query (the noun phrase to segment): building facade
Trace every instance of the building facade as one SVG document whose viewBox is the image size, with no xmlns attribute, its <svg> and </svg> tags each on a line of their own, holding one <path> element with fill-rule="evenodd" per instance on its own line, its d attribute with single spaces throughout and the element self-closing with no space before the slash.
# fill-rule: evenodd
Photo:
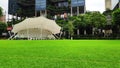
<svg viewBox="0 0 120 68">
<path fill-rule="evenodd" d="M 120 0 L 119 1 L 119 9 L 120 7 Z"/>
<path fill-rule="evenodd" d="M 29 15 L 34 16 L 38 16 L 42 14 L 42 13 L 46 13 L 48 15 L 53 15 L 51 16 L 59 14 L 70 13 L 70 14 L 73 13 L 75 14 L 80 13 L 84 13 L 85 11 L 85 0 L 31 0 L 31 3 L 30 0 L 26 0 L 26 2 L 20 3 L 23 1 L 21 0 L 22 1 L 18 0 L 9 0 L 9 9 L 8 13 L 14 15 L 12 14 L 16 15 L 15 14 L 19 15 L 23 15 L 23 16 L 25 15 L 25 16 Z M 30 12 L 29 10 L 30 8 Z M 26 15 L 24 14 L 28 14 Z M 20 13 L 21 11 L 21 14 Z"/>
<path fill-rule="evenodd" d="M 8 14 L 10 14 L 15 15 L 13 14 L 17 13 L 18 7 L 19 9 L 18 5 L 17 0 L 9 0 L 8 5 L 9 3 L 8 8 L 9 8 L 8 11 L 9 11 Z"/>
<path fill-rule="evenodd" d="M 119 2 L 119 0 L 105 0 L 105 9 L 108 10 L 106 9 L 114 10 L 112 9 L 118 8 Z"/>
<path fill-rule="evenodd" d="M 0 17 L 0 22 L 6 22 L 6 15 L 4 15 Z"/>
</svg>

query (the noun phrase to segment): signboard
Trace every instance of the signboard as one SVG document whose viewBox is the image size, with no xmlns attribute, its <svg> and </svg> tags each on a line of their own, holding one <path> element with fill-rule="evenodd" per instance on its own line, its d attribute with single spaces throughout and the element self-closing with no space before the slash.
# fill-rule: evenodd
<svg viewBox="0 0 120 68">
<path fill-rule="evenodd" d="M 46 10 L 46 0 L 35 0 L 35 9 L 38 11 L 42 10 Z"/>
<path fill-rule="evenodd" d="M 85 5 L 85 0 L 71 0 L 71 5 L 72 7 L 83 6 Z"/>
<path fill-rule="evenodd" d="M 17 5 L 17 0 L 9 0 L 9 8 L 8 13 L 10 14 L 14 14 L 18 11 L 16 10 L 20 7 Z"/>
</svg>

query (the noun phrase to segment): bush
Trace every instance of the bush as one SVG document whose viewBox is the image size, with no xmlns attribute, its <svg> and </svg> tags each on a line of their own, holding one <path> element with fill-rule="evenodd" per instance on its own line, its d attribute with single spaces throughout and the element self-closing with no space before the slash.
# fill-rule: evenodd
<svg viewBox="0 0 120 68">
<path fill-rule="evenodd" d="M 0 23 L 0 37 L 4 31 L 5 32 L 6 32 L 7 26 L 5 23 L 1 22 Z"/>
</svg>

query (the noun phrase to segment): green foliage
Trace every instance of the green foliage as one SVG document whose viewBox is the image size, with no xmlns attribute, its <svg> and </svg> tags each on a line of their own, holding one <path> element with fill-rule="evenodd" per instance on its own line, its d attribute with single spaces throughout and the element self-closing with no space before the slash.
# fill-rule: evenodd
<svg viewBox="0 0 120 68">
<path fill-rule="evenodd" d="M 8 26 L 12 26 L 21 22 L 24 20 L 25 20 L 25 18 L 20 20 L 14 19 L 13 17 L 12 21 L 8 22 L 7 21 Z"/>
<path fill-rule="evenodd" d="M 57 22 L 56 23 L 64 29 L 66 29 L 66 24 L 67 26 L 68 21 L 63 19 L 59 19 L 55 21 Z"/>
<path fill-rule="evenodd" d="M 74 27 L 73 22 L 74 24 L 73 20 L 74 18 L 72 17 L 68 17 L 71 19 L 67 20 L 66 20 L 58 18 L 56 21 L 58 25 L 62 27 L 62 30 L 69 33 L 69 37 L 73 36 L 74 34 Z M 72 19 L 72 18 L 73 18 L 73 19 Z"/>
<path fill-rule="evenodd" d="M 73 22 L 71 21 L 69 21 L 67 25 L 68 31 L 70 36 L 73 36 L 74 34 L 74 29 Z"/>
<path fill-rule="evenodd" d="M 52 4 L 48 4 L 47 8 L 48 12 L 47 10 L 48 14 L 52 15 L 61 14 L 62 12 L 62 14 L 66 12 L 67 11 L 68 13 L 69 9 L 68 7 L 59 7 L 55 6 Z M 56 11 L 56 9 L 57 9 L 57 10 Z M 53 13 L 53 11 L 54 11 L 54 12 Z"/>
<path fill-rule="evenodd" d="M 98 28 L 96 29 L 100 28 L 100 29 L 104 28 L 107 22 L 107 20 L 105 16 L 99 12 L 88 12 L 84 14 L 80 14 L 79 16 L 74 16 L 70 17 L 72 16 L 68 17 L 67 21 L 63 19 L 59 19 L 56 21 L 62 28 L 63 26 L 63 30 L 68 32 L 70 36 L 71 33 L 72 35 L 73 36 L 78 35 L 78 33 L 80 33 L 85 34 L 85 32 L 86 30 L 86 34 L 88 34 L 89 35 L 93 33 L 93 28 Z"/>
<path fill-rule="evenodd" d="M 114 11 L 107 9 L 109 10 L 107 10 L 102 13 L 106 16 L 108 15 L 112 16 L 112 12 Z"/>
<path fill-rule="evenodd" d="M 72 22 L 73 20 L 73 25 L 74 25 L 76 29 L 80 27 L 80 26 L 84 26 L 84 16 L 82 15 L 78 15 L 80 16 L 74 16 L 69 18 Z"/>
<path fill-rule="evenodd" d="M 115 25 L 119 25 L 120 27 L 120 9 L 116 9 L 118 10 L 113 11 L 112 18 L 113 16 L 113 21 Z"/>
<path fill-rule="evenodd" d="M 105 16 L 99 12 L 88 12 L 85 14 L 81 14 L 78 16 L 74 16 L 69 19 L 72 20 L 73 20 L 74 24 L 73 22 L 74 26 L 78 27 L 81 26 L 86 27 L 87 25 L 91 25 L 91 26 L 99 28 L 99 27 L 103 27 L 106 23 L 107 20 Z"/>
<path fill-rule="evenodd" d="M 100 28 L 101 27 L 105 26 L 105 25 L 107 21 L 106 17 L 102 14 L 99 12 L 89 12 L 91 13 L 87 13 L 85 16 L 86 23 L 92 25 L 94 27 Z"/>
<path fill-rule="evenodd" d="M 120 68 L 119 59 L 120 61 L 120 41 L 118 40 L 82 40 L 76 40 L 72 41 L 68 40 L 48 41 L 49 40 L 37 41 L 11 41 L 5 40 L 7 41 L 0 41 L 0 64 L 1 62 L 0 68 Z"/>
<path fill-rule="evenodd" d="M 0 6 L 0 18 L 3 14 L 2 9 Z"/>
<path fill-rule="evenodd" d="M 0 34 L 3 32 L 5 32 L 7 28 L 7 25 L 5 23 L 1 22 L 0 23 Z"/>
</svg>

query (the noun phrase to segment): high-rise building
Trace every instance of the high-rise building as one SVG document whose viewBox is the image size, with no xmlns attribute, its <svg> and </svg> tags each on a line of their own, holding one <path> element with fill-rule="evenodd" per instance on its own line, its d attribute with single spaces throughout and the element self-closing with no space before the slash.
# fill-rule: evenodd
<svg viewBox="0 0 120 68">
<path fill-rule="evenodd" d="M 21 15 L 25 16 L 23 15 L 27 16 L 29 15 L 33 16 L 38 15 L 41 13 L 45 13 L 49 15 L 54 15 L 58 14 L 71 13 L 77 14 L 78 13 L 84 13 L 85 9 L 85 0 L 24 0 L 27 2 L 23 2 L 23 4 L 19 1 L 21 0 L 9 0 L 9 12 L 8 10 L 9 14 L 17 14 L 19 11 L 19 13 L 21 12 L 25 12 L 17 15 Z M 31 3 L 29 2 L 32 1 Z M 30 14 L 32 13 L 33 15 Z M 29 10 L 30 8 L 30 12 Z M 21 8 L 23 9 L 20 9 Z"/>
<path fill-rule="evenodd" d="M 119 9 L 120 7 L 120 0 L 119 1 Z"/>
<path fill-rule="evenodd" d="M 119 2 L 119 0 L 105 0 L 105 5 L 106 11 L 108 9 L 112 10 L 116 8 L 118 8 Z"/>
<path fill-rule="evenodd" d="M 8 7 L 9 9 L 8 10 L 9 12 L 7 13 L 14 15 L 16 12 L 17 14 L 17 11 L 19 7 L 17 1 L 18 0 L 9 0 L 9 1 L 8 5 L 9 3 Z"/>
</svg>

